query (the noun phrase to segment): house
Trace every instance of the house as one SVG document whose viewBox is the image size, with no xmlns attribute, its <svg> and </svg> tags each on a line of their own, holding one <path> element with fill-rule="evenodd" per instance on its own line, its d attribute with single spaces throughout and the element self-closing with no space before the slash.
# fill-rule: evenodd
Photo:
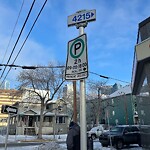
<svg viewBox="0 0 150 150">
<path fill-rule="evenodd" d="M 136 111 L 134 104 L 135 102 L 135 96 L 132 95 L 131 90 L 131 86 L 129 85 L 126 86 L 121 88 L 106 97 L 107 96 L 100 97 L 99 99 L 97 98 L 91 100 L 87 100 L 87 124 L 90 125 L 95 125 L 97 117 L 98 117 L 99 121 L 99 124 L 107 124 L 109 123 L 110 125 L 123 124 L 137 124 L 138 122 L 138 118 L 137 113 L 135 116 L 134 114 Z"/>
<path fill-rule="evenodd" d="M 34 135 L 38 134 L 39 125 L 40 119 L 40 112 L 41 104 L 39 103 L 22 102 L 18 102 L 13 105 L 14 106 L 18 108 L 18 113 L 15 115 L 11 115 L 10 120 L 10 134 L 27 135 Z M 68 127 L 68 115 L 66 114 L 67 110 L 66 102 L 61 99 L 58 100 L 49 102 L 44 112 L 44 119 L 43 123 L 42 134 L 56 134 L 67 133 Z"/>
<path fill-rule="evenodd" d="M 0 90 L 0 106 L 5 105 L 16 107 L 18 111 L 17 114 L 5 114 L 3 111 L 0 115 L 1 119 L 1 125 L 6 126 L 7 124 L 8 116 L 10 116 L 9 129 L 10 134 L 22 134 L 22 135 L 26 134 L 30 134 L 34 135 L 38 133 L 40 117 L 41 102 L 39 98 L 33 91 L 33 89 L 24 88 L 22 91 L 22 89 L 18 90 Z M 42 131 L 43 134 L 54 134 L 58 132 L 61 133 L 67 133 L 68 127 L 68 123 L 67 106 L 66 102 L 62 99 L 59 99 L 55 101 L 49 101 L 44 109 L 44 121 Z M 41 90 L 36 90 L 36 93 L 46 97 L 45 100 L 49 99 L 49 94 L 51 94 L 47 91 Z M 2 121 L 5 120 L 5 122 Z"/>
<path fill-rule="evenodd" d="M 88 127 L 89 127 L 99 124 L 105 124 L 106 120 L 105 111 L 104 101 L 113 93 L 115 93 L 115 91 L 118 91 L 121 87 L 122 89 L 122 85 L 118 83 L 113 84 L 115 85 L 105 85 L 97 87 L 97 90 L 91 90 L 89 95 L 91 96 L 88 96 L 86 101 L 87 109 L 86 107 L 87 113 L 87 121 Z M 92 99 L 90 98 L 93 97 Z"/>
<path fill-rule="evenodd" d="M 110 96 L 103 101 L 103 107 L 105 110 L 105 121 L 108 125 L 108 123 L 111 125 L 116 125 L 121 124 L 119 125 L 128 124 L 130 125 L 135 124 L 134 119 L 134 113 L 133 100 L 134 98 L 131 93 L 131 87 L 132 86 L 128 85 L 126 86 L 125 86 L 111 94 Z"/>
</svg>

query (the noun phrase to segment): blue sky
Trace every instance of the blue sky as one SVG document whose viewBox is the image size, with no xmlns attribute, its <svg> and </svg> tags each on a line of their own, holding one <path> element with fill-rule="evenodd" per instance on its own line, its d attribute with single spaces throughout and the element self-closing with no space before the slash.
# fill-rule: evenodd
<svg viewBox="0 0 150 150">
<path fill-rule="evenodd" d="M 48 1 L 33 30 L 19 56 L 15 63 L 17 65 L 47 65 L 51 61 L 58 61 L 66 63 L 67 51 L 67 43 L 78 36 L 79 32 L 74 25 L 73 27 L 67 27 L 67 17 L 82 9 L 93 10 L 91 9 L 96 9 L 96 21 L 89 23 L 84 32 L 87 34 L 88 46 L 88 53 L 89 71 L 117 79 L 131 82 L 133 61 L 134 48 L 137 38 L 138 24 L 149 16 L 150 4 L 150 0 L 123 0 L 74 0 L 48 0 Z M 0 58 L 1 64 L 5 52 L 15 23 L 23 0 L 0 0 Z M 6 63 L 26 17 L 32 2 L 31 0 L 25 0 L 23 8 L 12 40 L 3 63 Z M 36 0 L 35 5 L 17 47 L 16 48 L 10 64 L 16 56 L 32 24 L 44 1 L 45 0 Z M 15 88 L 14 82 L 20 70 L 21 69 L 12 69 L 7 78 Z M 89 74 L 89 79 L 99 80 L 103 80 L 96 75 Z M 117 81 L 109 80 L 108 84 L 112 84 Z"/>
</svg>

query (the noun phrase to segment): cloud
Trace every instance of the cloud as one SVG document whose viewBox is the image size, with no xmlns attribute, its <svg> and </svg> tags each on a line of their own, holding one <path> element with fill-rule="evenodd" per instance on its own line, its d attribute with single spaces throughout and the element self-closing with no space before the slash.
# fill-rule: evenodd
<svg viewBox="0 0 150 150">
<path fill-rule="evenodd" d="M 94 22 L 88 23 L 88 25 L 85 29 L 85 33 L 87 33 L 88 39 L 88 53 L 90 69 L 95 69 L 98 73 L 100 68 L 104 71 L 111 67 L 110 73 L 116 71 L 122 65 L 126 64 L 126 68 L 132 68 L 132 63 L 134 48 L 136 41 L 137 35 L 138 23 L 148 17 L 150 8 L 150 4 L 149 0 L 147 0 L 143 3 L 144 2 L 139 0 L 125 1 L 116 0 L 110 1 L 101 1 L 103 0 L 95 1 L 96 0 L 91 1 L 71 0 L 60 1 L 52 0 L 48 1 L 31 34 L 20 54 L 17 59 L 16 64 L 21 65 L 47 65 L 48 61 L 55 60 L 66 61 L 67 47 L 67 42 L 75 38 L 79 35 L 79 30 L 75 27 L 67 27 L 67 17 L 72 14 L 79 10 L 84 9 L 96 9 L 96 21 Z M 4 50 L 6 49 L 9 39 L 19 11 L 20 6 L 22 1 L 18 1 L 14 3 L 5 1 L 0 1 L 0 42 L 0 61 L 4 54 Z M 16 55 L 37 14 L 43 3 L 43 1 L 36 1 L 35 6 L 27 25 L 18 44 L 14 53 L 13 57 L 14 59 Z M 19 22 L 9 49 L 9 52 L 6 58 L 8 58 L 9 55 L 15 42 L 31 4 L 31 1 L 25 1 L 23 9 Z M 128 78 L 132 78 L 130 74 L 131 70 L 126 69 L 120 73 L 125 76 L 125 74 Z M 122 56 L 125 56 L 124 60 L 120 62 Z M 11 72 L 13 73 L 13 69 Z"/>
<path fill-rule="evenodd" d="M 43 64 L 44 65 L 49 64 L 47 63 L 51 60 L 55 60 L 56 59 L 55 57 L 54 50 L 52 48 L 48 47 L 45 46 L 39 43 L 32 39 L 29 39 L 25 45 L 25 46 L 22 50 L 16 62 L 16 63 L 20 64 L 33 65 Z"/>
</svg>

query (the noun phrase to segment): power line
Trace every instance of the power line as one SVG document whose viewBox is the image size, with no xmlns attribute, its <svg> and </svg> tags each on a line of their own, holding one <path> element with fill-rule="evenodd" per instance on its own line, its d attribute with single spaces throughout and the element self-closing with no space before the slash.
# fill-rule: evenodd
<svg viewBox="0 0 150 150">
<path fill-rule="evenodd" d="M 4 64 L 0 64 L 0 66 L 7 66 L 11 68 L 13 67 L 17 68 L 28 69 L 32 69 L 45 68 L 64 68 L 66 67 L 62 65 L 60 66 L 25 66 L 10 64 L 12 65 Z M 118 79 L 106 76 L 98 74 L 98 73 L 93 72 L 89 72 L 89 73 L 94 74 L 102 78 L 109 79 L 111 79 L 126 83 L 131 83 L 129 82 Z"/>
<path fill-rule="evenodd" d="M 45 0 L 45 1 L 42 7 L 35 20 L 28 34 L 21 47 L 18 53 L 13 62 L 13 65 L 21 51 L 25 44 L 30 34 L 33 29 L 33 28 L 35 25 L 35 24 L 37 21 L 45 5 L 47 1 L 48 0 Z"/>
<path fill-rule="evenodd" d="M 11 35 L 6 49 L 5 52 L 4 56 L 1 63 L 3 63 L 7 53 L 9 47 L 13 36 L 15 30 L 18 23 L 19 18 L 24 4 L 24 0 L 23 0 L 19 13 L 15 24 Z"/>
<path fill-rule="evenodd" d="M 26 24 L 31 12 L 35 2 L 35 0 L 33 0 L 33 2 L 31 6 L 27 16 L 24 23 L 22 28 L 17 39 L 17 41 L 16 41 L 11 53 L 9 58 L 7 62 L 7 64 L 8 64 L 16 47 L 17 44 L 20 38 L 24 28 Z M 0 78 L 2 78 L 3 75 L 6 69 L 6 65 L 2 73 Z"/>
<path fill-rule="evenodd" d="M 94 74 L 102 78 L 115 80 L 118 81 L 122 82 L 127 83 L 129 84 L 130 82 L 125 81 L 118 79 L 106 76 L 98 74 L 99 73 L 90 72 L 88 73 Z"/>
<path fill-rule="evenodd" d="M 40 11 L 37 16 L 28 34 L 21 47 L 19 51 L 12 64 L 13 65 L 21 51 L 29 36 L 32 30 L 40 15 L 46 4 L 47 0 L 45 0 L 45 1 L 41 9 L 40 10 Z M 11 66 L 8 71 L 1 84 L 3 83 L 8 75 L 9 71 L 10 73 L 11 68 Z M 8 65 L 8 64 L 7 63 L 7 65 Z"/>
<path fill-rule="evenodd" d="M 32 69 L 45 68 L 65 68 L 65 66 L 61 65 L 63 66 L 24 66 L 11 64 L 11 65 L 4 64 L 0 64 L 0 66 L 7 66 L 12 68 L 12 67 L 26 69 Z"/>
</svg>

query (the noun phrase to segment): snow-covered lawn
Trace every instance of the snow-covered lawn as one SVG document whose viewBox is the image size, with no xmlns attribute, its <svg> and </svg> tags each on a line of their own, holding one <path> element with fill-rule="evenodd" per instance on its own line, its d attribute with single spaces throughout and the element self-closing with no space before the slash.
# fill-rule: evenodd
<svg viewBox="0 0 150 150">
<path fill-rule="evenodd" d="M 54 136 L 52 135 L 43 135 L 43 139 L 45 140 L 40 141 L 39 140 L 37 141 L 37 136 L 18 135 L 9 135 L 8 138 L 8 142 L 6 143 L 15 142 L 15 143 L 22 142 L 26 142 L 26 143 L 30 141 L 33 142 L 44 142 L 40 145 L 33 145 L 17 147 L 7 147 L 7 150 L 38 150 L 67 150 L 65 140 L 66 142 L 66 134 L 63 135 L 56 135 L 54 140 Z M 97 140 L 95 140 L 93 146 L 94 150 L 115 150 L 114 148 L 110 148 L 102 147 L 100 143 L 97 138 Z M 124 149 L 125 150 L 129 149 L 132 150 L 142 150 L 142 148 L 141 148 L 136 145 L 130 148 Z M 5 143 L 5 140 L 6 136 L 4 135 L 5 136 L 0 135 L 0 143 Z M 4 147 L 0 147 L 0 150 L 4 149 Z M 60 141 L 58 143 L 54 141 Z M 44 141 L 46 142 L 45 144 Z"/>
</svg>

